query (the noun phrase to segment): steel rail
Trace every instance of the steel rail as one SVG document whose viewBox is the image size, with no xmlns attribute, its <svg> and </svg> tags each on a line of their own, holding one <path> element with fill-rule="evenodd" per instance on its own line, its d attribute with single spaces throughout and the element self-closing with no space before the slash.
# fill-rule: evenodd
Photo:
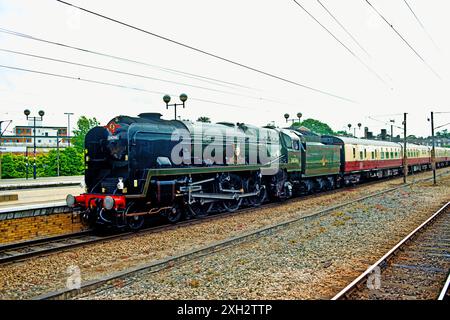
<svg viewBox="0 0 450 320">
<path fill-rule="evenodd" d="M 80 288 L 68 289 L 62 289 L 42 294 L 33 298 L 33 300 L 60 299 L 66 299 L 75 297 L 85 293 L 90 292 L 103 286 L 109 284 L 114 287 L 114 280 L 125 278 L 139 274 L 147 273 L 154 273 L 167 268 L 179 264 L 217 252 L 233 246 L 271 234 L 301 221 L 306 221 L 317 218 L 340 208 L 368 199 L 383 195 L 387 193 L 407 187 L 414 184 L 432 179 L 431 177 L 422 179 L 398 186 L 380 191 L 352 200 L 317 211 L 311 213 L 300 217 L 296 217 L 289 220 L 273 224 L 253 231 L 249 231 L 239 235 L 219 241 L 213 243 L 184 253 L 137 266 L 96 279 L 81 283 Z"/>
<path fill-rule="evenodd" d="M 105 242 L 117 239 L 126 239 L 137 235 L 141 235 L 154 232 L 159 232 L 177 229 L 189 225 L 193 225 L 246 213 L 251 212 L 256 209 L 265 209 L 279 206 L 279 203 L 267 203 L 257 207 L 247 207 L 234 212 L 223 211 L 212 215 L 182 221 L 175 224 L 164 224 L 146 228 L 135 232 L 131 231 L 108 235 L 98 236 L 94 234 L 92 230 L 85 230 L 86 234 L 78 233 L 61 235 L 53 237 L 44 238 L 0 246 L 0 265 L 7 263 L 12 263 L 39 256 L 44 256 L 52 253 L 59 252 L 86 245 Z M 345 188 L 341 188 L 290 199 L 283 202 L 283 204 L 288 204 L 293 202 L 316 198 L 322 196 L 337 193 L 343 189 L 347 189 L 355 188 L 359 189 L 373 184 L 377 184 L 385 181 L 376 180 L 355 186 Z M 432 178 L 424 178 L 416 181 L 413 181 L 406 185 L 402 185 L 386 190 L 391 191 L 412 184 L 431 179 Z M 442 175 L 449 172 L 446 171 L 438 175 Z M 75 242 L 70 242 L 71 239 L 78 240 Z"/>
<path fill-rule="evenodd" d="M 42 256 L 59 251 L 67 250 L 75 247 L 79 247 L 84 245 L 104 242 L 116 239 L 125 239 L 135 235 L 140 235 L 152 232 L 157 232 L 171 230 L 188 225 L 193 225 L 224 218 L 253 211 L 258 208 L 269 208 L 278 206 L 280 203 L 267 203 L 257 207 L 251 206 L 232 212 L 223 211 L 207 216 L 181 221 L 175 224 L 164 224 L 143 229 L 136 232 L 122 232 L 107 236 L 95 237 L 93 230 L 85 230 L 86 234 L 80 233 L 71 233 L 57 236 L 26 241 L 3 245 L 0 245 L 0 265 L 13 262 L 21 261 L 25 259 L 38 256 Z M 365 183 L 357 186 L 335 189 L 319 193 L 307 195 L 300 198 L 292 198 L 284 201 L 284 205 L 297 201 L 310 199 L 339 192 L 343 189 L 359 188 L 383 182 L 378 180 Z M 64 242 L 73 238 L 78 240 L 78 242 L 61 244 Z M 84 240 L 79 236 L 86 236 Z"/>
<path fill-rule="evenodd" d="M 240 209 L 234 212 L 229 212 L 225 211 L 216 213 L 212 215 L 181 221 L 175 224 L 164 224 L 147 228 L 134 232 L 131 231 L 118 233 L 111 235 L 95 237 L 93 230 L 87 230 L 83 232 L 66 234 L 57 236 L 13 243 L 4 245 L 0 245 L 0 265 L 13 262 L 21 261 L 28 258 L 39 256 L 43 256 L 52 253 L 60 251 L 68 250 L 75 247 L 79 247 L 84 245 L 104 242 L 116 239 L 125 239 L 137 235 L 141 235 L 153 232 L 158 232 L 172 230 L 189 225 L 193 225 L 234 216 L 238 214 L 243 214 L 257 209 L 275 207 L 280 203 L 267 203 L 257 207 L 252 206 Z M 335 193 L 340 191 L 340 189 L 336 189 L 327 192 L 319 193 L 302 197 L 301 200 L 308 199 Z M 79 242 L 73 243 L 67 243 L 63 245 L 60 243 L 73 238 L 79 240 Z M 296 198 L 285 201 L 284 203 L 288 203 L 299 199 Z M 80 241 L 82 235 L 86 236 L 85 240 Z M 32 248 L 37 246 L 37 250 Z"/>
<path fill-rule="evenodd" d="M 438 217 L 447 210 L 450 206 L 450 202 L 448 202 L 424 222 L 415 229 L 405 237 L 376 262 L 343 289 L 330 300 L 340 300 L 345 299 L 348 297 L 363 283 L 367 281 L 367 277 L 378 267 L 384 269 L 380 267 L 387 265 L 388 260 L 394 256 L 399 250 L 403 248 L 405 244 L 409 242 L 412 238 L 422 231 L 432 223 Z"/>
<path fill-rule="evenodd" d="M 450 282 L 450 272 L 447 278 L 443 288 L 440 293 L 437 300 L 444 300 L 448 290 L 449 290 Z"/>
</svg>

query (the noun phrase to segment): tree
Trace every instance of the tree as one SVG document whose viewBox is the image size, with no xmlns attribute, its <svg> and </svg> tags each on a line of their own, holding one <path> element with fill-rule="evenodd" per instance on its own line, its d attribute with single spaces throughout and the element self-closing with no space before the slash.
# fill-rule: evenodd
<svg viewBox="0 0 450 320">
<path fill-rule="evenodd" d="M 441 131 L 439 131 L 435 134 L 438 136 L 445 138 L 450 138 L 450 132 L 448 132 L 448 129 L 444 129 Z"/>
<path fill-rule="evenodd" d="M 196 120 L 199 122 L 207 123 L 211 123 L 211 121 L 209 117 L 201 116 L 203 117 L 200 117 Z"/>
<path fill-rule="evenodd" d="M 334 133 L 330 126 L 327 124 L 315 119 L 310 118 L 300 122 L 296 122 L 292 125 L 295 127 L 299 127 L 302 126 L 307 128 L 317 134 L 324 135 L 329 135 L 334 134 Z"/>
<path fill-rule="evenodd" d="M 351 136 L 347 131 L 339 130 L 340 131 L 336 131 L 334 134 L 341 136 L 347 136 L 345 137 L 350 136 Z"/>
<path fill-rule="evenodd" d="M 79 151 L 82 152 L 84 151 L 84 143 L 85 137 L 88 131 L 94 127 L 98 126 L 100 124 L 95 117 L 91 118 L 89 118 L 85 116 L 82 116 L 78 119 L 77 124 L 77 128 L 72 131 L 74 135 L 72 139 L 73 146 Z"/>
</svg>

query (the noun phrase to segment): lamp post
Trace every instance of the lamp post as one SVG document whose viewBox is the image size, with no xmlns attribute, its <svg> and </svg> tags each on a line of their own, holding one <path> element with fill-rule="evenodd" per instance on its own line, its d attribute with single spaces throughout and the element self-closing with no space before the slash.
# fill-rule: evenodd
<svg viewBox="0 0 450 320">
<path fill-rule="evenodd" d="M 290 114 L 286 113 L 285 112 L 284 117 L 286 121 L 286 123 L 288 123 L 289 115 Z"/>
<path fill-rule="evenodd" d="M 0 146 L 2 143 L 2 138 L 3 134 L 2 127 L 3 122 L 8 122 L 8 123 L 7 127 L 6 125 L 5 132 L 7 128 L 12 121 L 13 120 L 3 120 L 5 121 L 0 121 Z M 1 170 L 2 162 L 2 153 L 0 150 L 0 179 L 2 179 L 2 168 Z"/>
<path fill-rule="evenodd" d="M 296 122 L 295 118 L 291 119 L 289 119 L 290 116 L 287 112 L 286 114 L 285 112 L 284 117 L 286 121 L 287 124 L 289 120 L 290 121 L 292 122 L 292 125 Z M 302 115 L 303 114 L 299 112 L 296 114 L 298 119 L 300 125 Z"/>
<path fill-rule="evenodd" d="M 171 98 L 169 95 L 165 95 L 163 98 L 163 100 L 166 104 L 166 108 L 167 110 L 169 106 L 173 106 L 174 108 L 174 118 L 176 121 L 177 117 L 177 106 L 183 106 L 184 109 L 185 107 L 185 102 L 187 101 L 188 97 L 186 94 L 182 93 L 183 94 L 180 94 L 179 98 L 182 103 L 180 104 L 174 103 L 176 104 L 169 104 Z"/>
<path fill-rule="evenodd" d="M 60 174 L 60 158 L 59 145 L 60 141 L 59 138 L 59 134 L 58 129 L 56 134 L 57 136 L 57 175 L 59 178 Z"/>
<path fill-rule="evenodd" d="M 350 132 L 352 125 L 350 123 L 347 125 L 349 130 L 349 134 L 351 135 L 351 130 Z"/>
<path fill-rule="evenodd" d="M 362 124 L 360 123 L 357 124 L 360 136 L 361 138 L 361 133 L 360 132 Z"/>
<path fill-rule="evenodd" d="M 24 113 L 25 115 L 27 120 L 33 119 L 33 158 L 34 156 L 33 163 L 33 179 L 36 179 L 36 120 L 41 121 L 43 120 L 43 117 L 45 113 L 41 110 L 38 112 L 39 116 L 40 117 L 33 116 L 32 118 L 30 115 L 30 110 L 26 109 L 25 108 Z"/>
<path fill-rule="evenodd" d="M 67 113 L 63 113 L 68 116 L 68 124 L 67 131 L 68 143 L 68 147 L 70 147 L 70 116 L 73 115 L 74 115 L 74 113 L 70 113 L 66 112 Z"/>
</svg>

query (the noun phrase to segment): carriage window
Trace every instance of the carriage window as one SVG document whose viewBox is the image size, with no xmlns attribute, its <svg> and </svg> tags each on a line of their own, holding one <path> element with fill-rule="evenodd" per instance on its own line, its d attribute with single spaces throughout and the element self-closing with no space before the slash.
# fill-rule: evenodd
<svg viewBox="0 0 450 320">
<path fill-rule="evenodd" d="M 362 161 L 363 157 L 363 151 L 360 151 L 360 158 Z"/>
<path fill-rule="evenodd" d="M 377 158 L 377 150 L 375 150 L 375 158 Z"/>
<path fill-rule="evenodd" d="M 386 152 L 386 159 L 389 159 L 389 152 Z"/>
<path fill-rule="evenodd" d="M 381 159 L 384 159 L 384 153 L 385 152 L 381 151 Z"/>
<path fill-rule="evenodd" d="M 371 155 L 371 159 L 374 159 L 375 158 L 375 154 L 372 150 Z"/>
<path fill-rule="evenodd" d="M 394 154 L 391 150 L 391 154 L 390 152 L 391 155 L 391 158 L 394 158 Z"/>
<path fill-rule="evenodd" d="M 367 152 L 365 148 L 364 151 L 364 158 L 367 158 Z"/>
<path fill-rule="evenodd" d="M 353 157 L 355 160 L 356 156 L 356 148 L 353 148 Z"/>
</svg>

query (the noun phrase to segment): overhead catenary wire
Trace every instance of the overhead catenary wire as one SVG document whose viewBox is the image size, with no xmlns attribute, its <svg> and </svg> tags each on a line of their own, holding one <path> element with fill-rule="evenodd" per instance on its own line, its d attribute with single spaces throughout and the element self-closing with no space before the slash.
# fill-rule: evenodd
<svg viewBox="0 0 450 320">
<path fill-rule="evenodd" d="M 253 99 L 260 101 L 265 101 L 293 106 L 293 104 L 283 102 L 275 100 L 262 97 L 253 96 L 242 94 L 201 86 L 169 80 L 138 74 L 126 72 L 120 70 L 112 69 L 85 64 L 75 62 L 71 61 L 54 58 L 17 51 L 8 49 L 0 48 L 0 51 L 41 59 L 67 64 L 79 66 L 87 68 L 110 72 L 124 75 L 142 78 L 157 81 L 192 87 L 195 88 L 211 91 L 230 95 L 243 97 Z"/>
<path fill-rule="evenodd" d="M 163 95 L 168 93 L 166 92 L 154 91 L 136 87 L 128 86 L 120 84 L 113 83 L 95 80 L 66 75 L 30 69 L 12 66 L 4 65 L 0 65 L 0 68 L 4 68 L 14 70 L 38 74 L 54 77 L 67 79 L 91 83 L 120 88 L 134 90 L 154 94 Z M 209 103 L 220 105 L 228 106 L 243 109 L 251 109 L 251 108 L 243 106 L 232 104 L 214 101 L 215 100 L 210 100 L 198 98 L 190 98 L 190 100 Z"/>
<path fill-rule="evenodd" d="M 439 48 L 434 40 L 431 36 L 429 32 L 427 30 L 424 25 L 419 18 L 409 3 L 405 0 L 404 1 L 404 2 L 409 9 L 424 32 L 437 49 L 439 50 Z"/>
<path fill-rule="evenodd" d="M 389 88 L 391 88 L 387 82 L 374 70 L 367 64 L 357 55 L 347 46 L 340 40 L 313 15 L 302 5 L 296 0 L 292 0 L 304 11 L 317 23 L 328 33 L 343 47 L 356 59 L 363 65 L 367 68 L 367 70 L 373 74 L 374 75 Z"/>
<path fill-rule="evenodd" d="M 401 39 L 414 53 L 428 68 L 431 71 L 440 79 L 442 80 L 442 78 L 428 63 L 414 48 L 396 29 L 371 3 L 367 0 L 365 0 L 366 2 L 388 25 Z"/>
<path fill-rule="evenodd" d="M 378 121 L 377 122 L 385 124 L 387 126 L 392 126 L 396 128 L 404 130 L 403 129 L 405 128 L 395 125 L 391 124 L 393 123 L 388 123 L 381 120 L 376 119 L 370 116 L 366 117 L 374 121 Z"/>
<path fill-rule="evenodd" d="M 358 46 L 362 51 L 364 51 L 371 59 L 371 55 L 368 52 L 359 42 L 348 30 L 336 17 L 320 0 L 316 0 L 332 18 L 346 33 Z"/>
<path fill-rule="evenodd" d="M 100 56 L 109 58 L 125 62 L 133 63 L 150 67 L 155 69 L 164 71 L 168 73 L 174 74 L 181 75 L 188 78 L 194 79 L 212 84 L 235 89 L 235 87 L 252 90 L 261 91 L 261 90 L 240 84 L 232 82 L 224 81 L 219 79 L 207 77 L 200 75 L 161 66 L 159 66 L 145 62 L 131 59 L 110 54 L 87 49 L 45 39 L 33 36 L 19 32 L 3 28 L 0 28 L 0 32 L 11 35 L 45 43 L 62 47 L 82 52 Z"/>
<path fill-rule="evenodd" d="M 132 25 L 130 24 L 87 9 L 61 0 L 55 0 L 58 2 L 96 16 L 127 27 L 144 33 L 157 38 L 191 50 L 214 58 L 252 71 L 275 79 L 319 93 L 349 102 L 355 103 L 355 101 L 351 99 L 320 89 L 294 81 L 254 67 L 223 57 L 217 54 L 206 51 L 167 37 L 161 35 Z"/>
</svg>

